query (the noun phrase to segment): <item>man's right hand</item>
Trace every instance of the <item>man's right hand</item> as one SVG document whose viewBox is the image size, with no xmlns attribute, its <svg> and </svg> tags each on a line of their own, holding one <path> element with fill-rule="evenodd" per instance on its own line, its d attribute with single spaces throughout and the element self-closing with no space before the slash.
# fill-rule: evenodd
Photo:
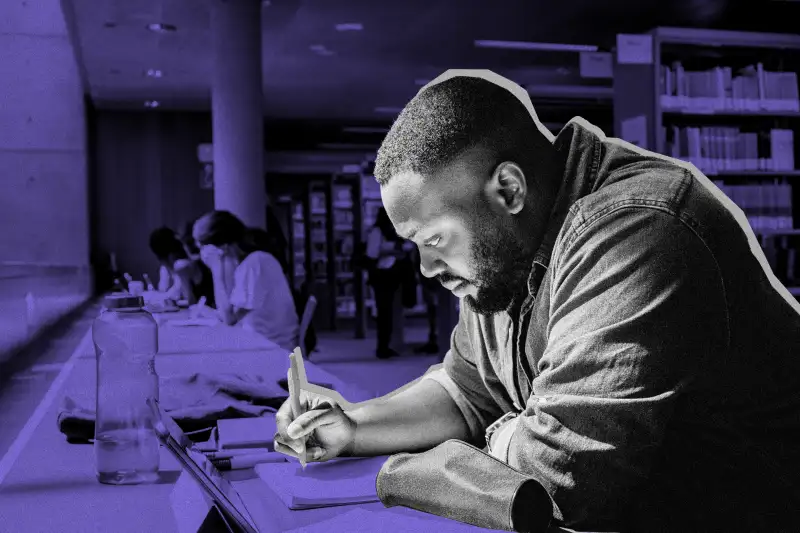
<svg viewBox="0 0 800 533">
<path fill-rule="evenodd" d="M 355 437 L 356 423 L 331 398 L 302 389 L 300 401 L 304 414 L 294 418 L 290 400 L 285 401 L 276 415 L 277 434 L 274 439 L 275 450 L 289 456 L 298 457 L 300 453 L 304 453 L 306 462 L 323 462 L 339 456 L 352 454 Z"/>
</svg>

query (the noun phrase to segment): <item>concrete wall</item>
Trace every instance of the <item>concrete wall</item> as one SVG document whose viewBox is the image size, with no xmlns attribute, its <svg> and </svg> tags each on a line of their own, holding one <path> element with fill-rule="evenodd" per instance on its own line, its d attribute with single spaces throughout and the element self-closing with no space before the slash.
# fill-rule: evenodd
<svg viewBox="0 0 800 533">
<path fill-rule="evenodd" d="M 88 296 L 90 288 L 86 118 L 82 83 L 59 0 L 5 0 L 0 3 L 0 333 L 0 354 L 11 345 L 23 341 L 42 325 L 73 307 Z M 24 298 L 29 291 L 34 295 L 35 309 L 29 310 Z"/>
</svg>

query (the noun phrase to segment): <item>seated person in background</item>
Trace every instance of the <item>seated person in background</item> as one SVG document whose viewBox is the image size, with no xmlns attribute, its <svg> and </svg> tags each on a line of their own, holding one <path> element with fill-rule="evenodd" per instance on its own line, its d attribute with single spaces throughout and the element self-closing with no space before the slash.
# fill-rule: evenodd
<svg viewBox="0 0 800 533">
<path fill-rule="evenodd" d="M 275 235 L 275 230 L 271 229 L 268 231 L 258 228 L 247 228 L 246 233 L 246 240 L 251 244 L 254 249 L 266 252 L 273 256 L 277 260 L 280 265 L 282 270 L 288 279 L 288 264 L 286 250 L 281 247 L 281 239 Z M 277 231 L 280 232 L 279 228 Z"/>
<path fill-rule="evenodd" d="M 212 274 L 210 270 L 202 261 L 200 255 L 200 251 L 193 237 L 192 233 L 195 219 L 186 223 L 177 237 L 181 243 L 188 258 L 195 263 L 196 267 L 202 274 L 199 283 L 195 288 L 198 295 L 198 301 L 201 296 L 205 296 L 205 306 L 211 308 L 212 313 L 215 306 L 214 290 Z"/>
<path fill-rule="evenodd" d="M 298 344 L 299 323 L 290 287 L 278 261 L 270 254 L 255 248 L 242 221 L 228 211 L 213 211 L 200 218 L 194 225 L 193 236 L 200 248 L 201 260 L 211 269 L 217 307 L 220 316 L 227 325 L 237 324 L 260 334 L 288 351 L 293 350 Z"/>
<path fill-rule="evenodd" d="M 274 217 L 268 219 L 269 230 L 267 231 L 257 228 L 247 228 L 247 238 L 255 249 L 264 251 L 274 256 L 281 266 L 290 287 L 299 321 L 301 320 L 311 293 L 302 286 L 299 290 L 291 286 L 291 280 L 288 259 L 289 255 L 288 244 L 277 221 Z M 313 351 L 317 341 L 313 324 L 309 324 L 304 340 L 307 350 Z"/>
<path fill-rule="evenodd" d="M 188 222 L 184 225 L 181 231 L 177 235 L 177 237 L 181 243 L 188 258 L 200 261 L 200 251 L 193 237 L 193 229 L 196 219 Z"/>
<path fill-rule="evenodd" d="M 183 246 L 171 228 L 161 227 L 152 232 L 150 238 L 150 248 L 156 256 L 160 264 L 158 287 L 159 292 L 165 293 L 168 298 L 177 301 L 183 299 L 187 300 L 190 304 L 194 304 L 202 297 L 206 297 L 206 303 L 213 306 L 214 299 L 213 288 L 210 279 L 210 272 L 198 261 L 189 259 Z"/>
</svg>

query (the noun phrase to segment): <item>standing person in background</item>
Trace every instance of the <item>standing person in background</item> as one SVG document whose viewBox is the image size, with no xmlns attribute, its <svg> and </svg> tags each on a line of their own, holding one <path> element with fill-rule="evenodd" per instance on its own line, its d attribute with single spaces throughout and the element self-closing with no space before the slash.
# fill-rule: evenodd
<svg viewBox="0 0 800 533">
<path fill-rule="evenodd" d="M 160 265 L 157 291 L 165 293 L 168 298 L 176 301 L 184 299 L 193 305 L 204 295 L 209 305 L 213 305 L 214 300 L 209 271 L 198 261 L 191 259 L 173 230 L 167 227 L 161 227 L 151 233 L 149 244 L 152 251 L 156 256 Z"/>
<path fill-rule="evenodd" d="M 267 230 L 268 242 L 270 247 L 270 251 L 283 266 L 288 276 L 289 254 L 289 243 L 284 233 L 283 228 L 274 210 L 271 206 L 267 211 Z"/>
<path fill-rule="evenodd" d="M 415 353 L 422 354 L 435 354 L 439 353 L 438 337 L 438 326 L 437 315 L 438 299 L 437 294 L 439 283 L 435 279 L 420 275 L 418 277 L 422 291 L 422 295 L 426 310 L 426 315 L 428 323 L 428 339 L 426 343 L 414 349 Z M 414 251 L 413 256 L 415 267 L 415 272 L 420 272 L 421 258 L 418 252 Z"/>
<path fill-rule="evenodd" d="M 378 211 L 375 224 L 368 234 L 366 255 L 369 260 L 369 283 L 372 287 L 374 292 L 377 311 L 377 345 L 376 356 L 380 359 L 384 359 L 398 355 L 390 346 L 393 326 L 393 309 L 395 296 L 401 285 L 400 260 L 406 257 L 410 250 L 408 245 L 404 246 L 403 240 L 399 238 L 385 210 L 382 206 Z"/>
<path fill-rule="evenodd" d="M 193 226 L 193 236 L 200 249 L 201 260 L 211 269 L 217 308 L 220 316 L 227 325 L 237 325 L 255 331 L 288 351 L 293 350 L 298 344 L 299 322 L 289 285 L 278 261 L 269 253 L 256 249 L 244 223 L 229 211 L 212 211 L 199 219 Z"/>
</svg>

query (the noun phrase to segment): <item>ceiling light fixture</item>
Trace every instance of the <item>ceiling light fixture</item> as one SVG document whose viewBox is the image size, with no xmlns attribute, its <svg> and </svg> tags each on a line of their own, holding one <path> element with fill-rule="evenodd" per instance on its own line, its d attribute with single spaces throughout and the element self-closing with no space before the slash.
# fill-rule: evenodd
<svg viewBox="0 0 800 533">
<path fill-rule="evenodd" d="M 145 71 L 145 75 L 148 77 L 153 78 L 160 78 L 163 76 L 163 72 L 161 70 L 155 69 L 149 69 Z"/>
<path fill-rule="evenodd" d="M 336 25 L 336 30 L 341 32 L 350 31 L 362 31 L 364 26 L 360 23 L 342 23 Z"/>
<path fill-rule="evenodd" d="M 144 102 L 144 106 L 148 108 L 156 108 L 160 106 L 160 102 L 153 100 L 149 100 Z"/>
<path fill-rule="evenodd" d="M 555 85 L 533 84 L 525 86 L 526 91 L 533 97 L 574 99 L 609 100 L 613 98 L 614 92 L 613 87 L 603 86 L 577 85 Z"/>
<path fill-rule="evenodd" d="M 474 43 L 476 47 L 481 48 L 504 49 L 535 51 L 570 52 L 596 52 L 599 47 L 592 45 L 566 44 L 512 41 L 490 40 L 476 40 Z"/>
<path fill-rule="evenodd" d="M 147 29 L 154 32 L 159 33 L 167 33 L 174 32 L 177 30 L 176 26 L 169 24 L 157 23 L 147 24 Z"/>
<path fill-rule="evenodd" d="M 399 114 L 402 110 L 402 108 L 396 107 L 380 106 L 374 108 L 374 113 L 385 114 L 389 114 L 394 115 Z"/>
</svg>

